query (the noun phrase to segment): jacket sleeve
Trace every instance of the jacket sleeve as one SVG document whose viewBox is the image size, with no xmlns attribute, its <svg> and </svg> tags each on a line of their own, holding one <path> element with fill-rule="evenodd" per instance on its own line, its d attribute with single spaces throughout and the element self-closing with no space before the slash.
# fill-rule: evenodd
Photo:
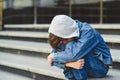
<svg viewBox="0 0 120 80">
<path fill-rule="evenodd" d="M 54 56 L 53 60 L 59 62 L 64 63 L 68 62 L 75 61 L 82 58 L 90 52 L 99 42 L 99 41 L 96 36 L 95 33 L 95 31 L 89 24 L 85 23 L 83 24 L 83 28 L 81 28 L 80 32 L 80 36 L 78 40 L 77 41 L 73 41 L 66 44 L 65 49 L 64 51 L 58 52 L 55 53 Z"/>
<path fill-rule="evenodd" d="M 53 61 L 53 65 L 61 69 L 65 69 L 66 68 L 64 63 L 54 62 Z"/>
<path fill-rule="evenodd" d="M 65 69 L 66 68 L 64 63 L 59 62 L 57 61 L 53 61 L 53 65 L 61 69 Z M 57 51 L 56 50 L 52 50 L 52 52 L 50 53 L 56 54 Z"/>
</svg>

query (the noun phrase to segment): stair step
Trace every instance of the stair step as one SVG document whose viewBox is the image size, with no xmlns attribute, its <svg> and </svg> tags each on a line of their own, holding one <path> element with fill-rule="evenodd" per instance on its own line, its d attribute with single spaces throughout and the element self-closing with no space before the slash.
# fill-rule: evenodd
<svg viewBox="0 0 120 80">
<path fill-rule="evenodd" d="M 50 24 L 18 24 L 20 25 L 16 24 L 18 25 L 13 24 L 15 25 L 8 24 L 3 27 L 8 28 L 25 28 L 23 29 L 27 28 L 30 29 L 28 28 L 37 29 L 44 29 L 42 28 L 47 29 L 48 29 L 49 25 Z"/>
<path fill-rule="evenodd" d="M 120 35 L 120 24 L 91 24 L 92 27 L 96 29 L 96 30 L 102 34 L 113 34 L 116 35 L 114 34 Z"/>
<path fill-rule="evenodd" d="M 26 24 L 22 25 L 24 24 L 20 25 L 22 24 L 17 25 L 13 25 L 9 24 L 8 25 L 4 25 L 5 29 L 10 30 L 23 31 L 43 31 L 41 32 L 46 31 L 48 31 L 49 24 Z"/>
<path fill-rule="evenodd" d="M 57 78 L 61 78 L 64 79 L 64 76 L 62 75 L 62 71 L 59 69 L 55 67 L 50 67 L 48 64 L 47 60 L 43 58 L 39 57 L 40 58 L 36 57 L 32 57 L 28 56 L 30 57 L 21 55 L 6 53 L 0 52 L 0 56 L 1 54 L 0 59 L 0 65 L 1 65 L 14 68 L 27 71 L 34 73 L 40 74 L 53 77 Z"/>
<path fill-rule="evenodd" d="M 119 29 L 120 31 L 120 24 L 91 24 L 92 27 L 96 29 L 105 29 L 105 30 L 109 29 L 114 30 Z"/>
<path fill-rule="evenodd" d="M 22 25 L 18 24 L 20 25 L 17 25 L 13 24 L 15 25 L 7 24 L 9 25 L 4 25 L 5 29 L 10 30 L 15 30 L 22 31 L 20 30 L 26 31 L 24 30 L 32 31 L 36 30 L 34 31 L 43 31 L 41 32 L 46 31 L 44 32 L 48 31 L 49 25 L 51 24 L 39 24 L 33 25 L 35 24 L 28 24 Z M 120 34 L 120 24 L 91 24 L 91 26 L 97 30 L 102 34 Z"/>
<path fill-rule="evenodd" d="M 14 73 L 1 70 L 0 71 L 0 80 L 32 80 L 34 79 L 23 76 L 15 74 Z"/>
<path fill-rule="evenodd" d="M 33 31 L 35 32 L 31 31 L 0 31 L 0 37 L 5 39 L 9 39 L 22 40 L 31 41 L 44 42 L 48 42 L 48 33 L 46 32 L 37 32 Z"/>
<path fill-rule="evenodd" d="M 114 62 L 116 62 L 120 63 L 120 50 L 118 49 L 111 49 L 110 52 L 111 50 L 111 54 Z"/>
<path fill-rule="evenodd" d="M 13 68 L 13 70 L 15 69 L 16 71 L 16 69 L 20 70 L 27 71 L 30 73 L 31 71 L 31 73 L 36 75 L 36 74 L 48 76 L 56 78 L 57 79 L 52 79 L 55 80 L 65 79 L 64 74 L 63 76 L 62 70 L 55 67 L 50 67 L 48 64 L 46 59 L 42 58 L 35 57 L 31 57 L 20 55 L 15 54 L 7 53 L 0 52 L 0 65 L 5 66 L 11 68 Z M 110 72 L 109 70 L 107 77 L 103 78 L 95 78 L 97 79 L 93 78 L 88 78 L 88 80 L 118 80 L 120 77 L 120 71 L 118 69 L 114 69 L 110 68 Z M 7 78 L 13 77 L 11 76 L 7 76 Z M 25 80 L 21 78 L 20 78 L 18 79 Z M 2 73 L 0 69 L 0 74 Z M 8 79 L 3 79 L 6 80 L 10 80 Z M 12 75 L 11 72 L 10 74 Z M 4 77 L 3 75 L 2 77 Z M 45 78 L 44 80 L 46 80 Z M 50 80 L 52 80 L 51 78 Z"/>
<path fill-rule="evenodd" d="M 50 45 L 47 43 L 42 43 L 34 42 L 22 41 L 12 40 L 8 40 L 0 39 L 1 44 L 0 42 L 0 48 L 1 48 L 5 49 L 3 48 L 8 49 L 14 49 L 12 50 L 16 49 L 14 50 L 20 50 L 18 51 L 23 50 L 27 51 L 38 52 L 39 54 L 43 53 L 44 56 L 44 54 L 47 55 L 50 53 L 51 49 Z M 119 49 L 111 49 L 111 53 L 114 58 L 113 60 L 119 62 L 120 62 L 120 53 L 119 55 L 120 51 Z M 28 54 L 30 54 L 29 52 Z"/>
<path fill-rule="evenodd" d="M 0 31 L 0 36 L 3 37 L 7 37 L 5 38 L 10 37 L 22 38 L 28 38 L 27 41 L 30 37 L 31 39 L 33 38 L 40 39 L 38 40 L 43 39 L 43 41 L 46 40 L 46 43 L 48 38 L 48 33 L 46 32 L 37 32 L 23 31 Z M 120 43 L 120 35 L 114 35 L 106 34 L 102 34 L 102 35 L 105 40 L 105 42 L 112 43 Z M 23 39 L 23 40 L 24 40 L 25 39 Z"/>
<path fill-rule="evenodd" d="M 109 47 L 113 49 L 120 49 L 120 35 L 112 35 L 108 34 L 110 35 L 106 34 L 102 34 L 102 36 L 104 39 L 104 40 Z"/>
<path fill-rule="evenodd" d="M 5 39 L 16 40 L 28 41 L 37 42 L 41 42 L 48 43 L 48 35 L 50 35 L 46 32 L 40 32 L 30 31 L 32 32 L 28 31 L 0 31 L 0 35 L 1 39 Z M 120 49 L 120 35 L 106 34 L 102 34 L 103 37 L 105 41 L 110 48 L 115 48 Z"/>
<path fill-rule="evenodd" d="M 104 37 L 105 42 L 112 43 L 120 43 L 120 35 L 112 35 L 102 34 L 103 39 Z"/>
<path fill-rule="evenodd" d="M 5 28 L 17 28 L 21 29 L 19 28 L 27 29 L 25 28 L 30 29 L 48 29 L 50 25 L 51 24 L 16 24 L 18 25 L 12 24 L 14 25 L 10 24 L 4 25 Z M 114 30 L 115 29 L 119 29 L 120 31 L 120 24 L 91 24 L 92 27 L 96 29 L 110 29 Z"/>
<path fill-rule="evenodd" d="M 1 41 L 0 46 L 0 47 L 5 48 L 13 49 L 22 50 L 30 51 L 39 52 L 46 53 L 50 53 L 51 49 L 50 45 L 47 43 L 31 42 L 29 41 L 22 41 L 14 40 L 10 40 L 0 39 L 0 43 Z"/>
<path fill-rule="evenodd" d="M 28 37 L 33 38 L 48 38 L 48 33 L 46 32 L 39 32 L 25 31 L 0 31 L 0 36 L 7 36 L 20 37 L 25 37 L 30 38 Z"/>
</svg>

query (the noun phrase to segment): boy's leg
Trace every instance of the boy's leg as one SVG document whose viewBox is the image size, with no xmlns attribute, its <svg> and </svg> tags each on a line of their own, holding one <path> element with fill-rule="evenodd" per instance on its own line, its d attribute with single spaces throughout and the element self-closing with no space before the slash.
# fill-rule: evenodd
<svg viewBox="0 0 120 80">
<path fill-rule="evenodd" d="M 79 69 L 72 69 L 72 71 L 75 77 L 75 80 L 86 80 L 87 78 L 87 73 L 85 68 L 81 69 L 77 70 Z"/>
<path fill-rule="evenodd" d="M 67 68 L 63 70 L 65 71 L 63 72 L 65 77 L 69 80 L 75 80 L 74 73 L 73 75 L 72 68 Z"/>
<path fill-rule="evenodd" d="M 88 76 L 95 77 L 105 77 L 109 69 L 109 66 L 104 64 L 103 62 L 98 59 L 92 54 L 88 54 L 85 58 L 85 65 Z"/>
</svg>

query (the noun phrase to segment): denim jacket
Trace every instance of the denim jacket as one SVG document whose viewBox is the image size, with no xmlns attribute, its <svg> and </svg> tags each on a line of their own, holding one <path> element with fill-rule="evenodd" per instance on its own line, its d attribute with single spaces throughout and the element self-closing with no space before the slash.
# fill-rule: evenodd
<svg viewBox="0 0 120 80">
<path fill-rule="evenodd" d="M 108 48 L 100 34 L 87 23 L 83 23 L 77 20 L 76 22 L 78 23 L 79 30 L 80 34 L 78 40 L 76 41 L 72 41 L 68 43 L 65 45 L 63 45 L 61 46 L 62 50 L 60 51 L 53 50 L 52 53 L 54 53 L 54 56 L 53 61 L 54 59 L 53 65 L 63 69 L 65 68 L 64 63 L 78 60 L 79 59 L 84 58 L 84 56 L 90 53 L 92 53 L 100 60 L 105 64 L 110 64 L 112 63 L 112 59 L 109 48 Z"/>
</svg>

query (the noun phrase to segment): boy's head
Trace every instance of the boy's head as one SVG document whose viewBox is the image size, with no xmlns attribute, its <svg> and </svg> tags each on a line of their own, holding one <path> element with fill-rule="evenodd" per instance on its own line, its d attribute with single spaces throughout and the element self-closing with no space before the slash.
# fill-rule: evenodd
<svg viewBox="0 0 120 80">
<path fill-rule="evenodd" d="M 51 33 L 50 32 L 48 40 L 52 48 L 56 50 L 61 51 L 61 46 L 59 45 L 63 44 L 66 44 L 71 41 L 75 41 L 79 38 L 75 37 L 69 38 L 61 38 Z"/>
<path fill-rule="evenodd" d="M 48 32 L 53 34 L 59 37 L 63 38 L 67 38 L 78 37 L 79 36 L 79 32 L 78 25 L 75 20 L 74 20 L 68 16 L 64 15 L 56 15 L 53 19 L 50 25 Z"/>
</svg>

